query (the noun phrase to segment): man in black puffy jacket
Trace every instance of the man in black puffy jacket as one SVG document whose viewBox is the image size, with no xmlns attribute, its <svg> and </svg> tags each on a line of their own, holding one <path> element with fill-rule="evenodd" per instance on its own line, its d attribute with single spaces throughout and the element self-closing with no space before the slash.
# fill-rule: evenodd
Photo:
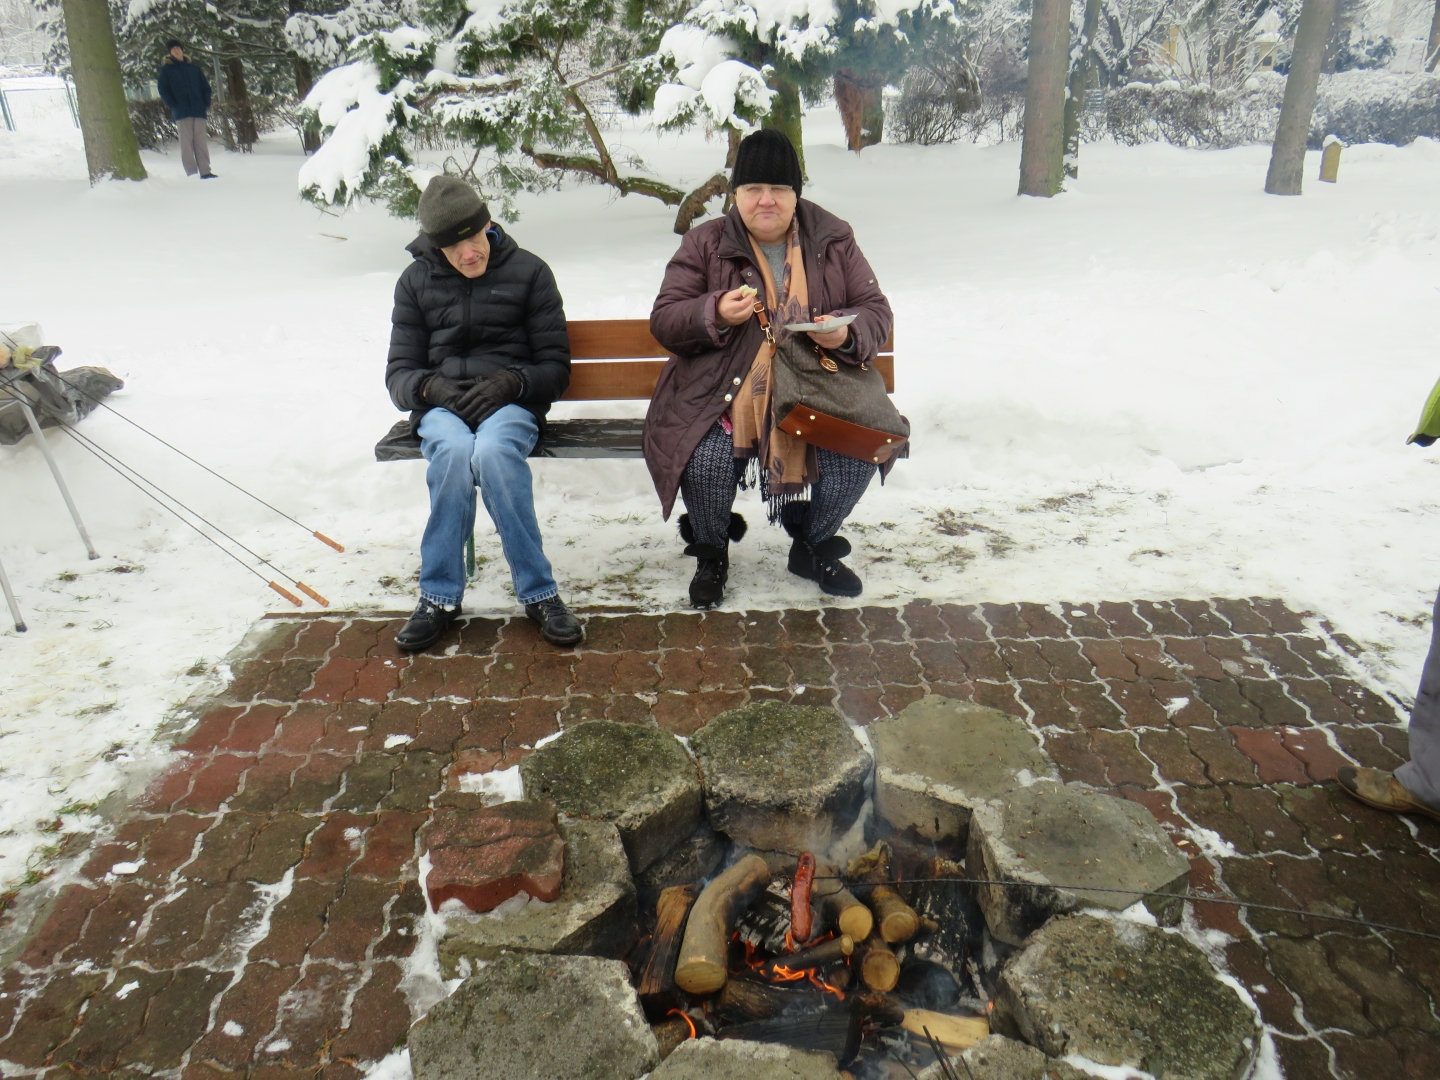
<svg viewBox="0 0 1440 1080">
<path fill-rule="evenodd" d="M 411 422 L 427 462 L 431 512 L 421 543 L 420 601 L 396 640 L 401 649 L 422 650 L 434 643 L 457 616 L 465 584 L 464 547 L 474 525 L 476 487 L 498 532 L 517 598 L 548 642 L 571 646 L 583 639 L 583 627 L 563 603 L 542 546 L 527 458 L 540 436 L 549 405 L 564 393 L 570 378 L 570 351 L 562 300 L 550 268 L 492 223 L 487 207 L 467 182 L 442 174 L 430 180 L 418 205 L 422 232 L 407 248 L 415 258 L 396 284 L 386 383 L 395 406 L 412 411 Z"/>
</svg>

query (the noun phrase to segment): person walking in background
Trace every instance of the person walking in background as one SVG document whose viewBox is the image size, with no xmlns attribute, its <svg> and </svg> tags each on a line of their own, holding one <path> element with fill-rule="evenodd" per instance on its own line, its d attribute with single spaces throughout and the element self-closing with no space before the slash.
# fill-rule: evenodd
<svg viewBox="0 0 1440 1080">
<path fill-rule="evenodd" d="M 158 70 L 157 83 L 160 98 L 170 108 L 178 130 L 182 161 L 187 177 L 200 173 L 201 179 L 217 178 L 211 169 L 206 132 L 206 116 L 212 97 L 211 87 L 202 69 L 185 57 L 181 42 L 171 39 L 166 46 L 170 55 Z"/>
</svg>

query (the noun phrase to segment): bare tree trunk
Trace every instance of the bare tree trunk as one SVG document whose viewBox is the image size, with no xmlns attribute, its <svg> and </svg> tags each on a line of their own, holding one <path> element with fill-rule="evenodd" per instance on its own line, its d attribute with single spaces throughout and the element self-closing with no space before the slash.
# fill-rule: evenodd
<svg viewBox="0 0 1440 1080">
<path fill-rule="evenodd" d="M 297 101 L 303 101 L 313 87 L 314 82 L 313 69 L 309 61 L 303 57 L 295 56 L 292 61 L 296 85 Z M 317 151 L 321 143 L 321 134 L 317 124 L 312 120 L 302 126 L 300 132 L 303 150 L 308 155 Z"/>
<path fill-rule="evenodd" d="M 61 0 L 89 175 L 91 183 L 104 178 L 140 180 L 147 177 L 131 122 L 125 97 L 113 28 L 106 0 Z"/>
<path fill-rule="evenodd" d="M 770 111 L 763 121 L 763 127 L 781 131 L 789 138 L 799 158 L 802 176 L 807 179 L 802 136 L 803 105 L 799 89 L 795 84 L 777 77 L 773 88 L 777 92 Z"/>
<path fill-rule="evenodd" d="M 1022 195 L 1052 197 L 1063 189 L 1064 111 L 1070 35 L 1070 0 L 1035 0 L 1032 10 L 1019 191 Z"/>
<path fill-rule="evenodd" d="M 236 138 L 245 152 L 251 152 L 258 139 L 258 132 L 246 83 L 243 62 L 238 56 L 226 60 L 226 71 L 229 95 L 236 132 Z"/>
<path fill-rule="evenodd" d="M 883 138 L 884 111 L 883 106 L 883 85 L 876 85 L 851 71 L 842 69 L 833 76 L 833 91 L 846 133 L 848 148 L 857 153 L 867 146 L 879 144 Z"/>
<path fill-rule="evenodd" d="M 1281 195 L 1300 195 L 1306 145 L 1317 92 L 1320 69 L 1337 5 L 1337 0 L 1304 0 L 1265 185 L 1266 193 Z"/>
<path fill-rule="evenodd" d="M 1069 91 L 1064 104 L 1064 151 L 1063 164 L 1065 177 L 1078 178 L 1078 156 L 1080 145 L 1080 120 L 1085 106 L 1093 68 L 1093 42 L 1098 28 L 1101 6 L 1100 0 L 1087 0 L 1085 10 L 1078 55 L 1070 74 Z"/>
<path fill-rule="evenodd" d="M 1440 0 L 1436 0 L 1436 5 L 1428 37 L 1425 70 L 1434 72 L 1440 60 Z"/>
<path fill-rule="evenodd" d="M 223 107 L 214 110 L 207 124 L 218 124 L 221 138 L 227 150 L 233 152 L 238 149 L 235 138 L 235 126 L 232 121 L 225 71 L 218 54 L 214 51 L 212 45 L 212 87 L 215 100 L 222 100 L 226 103 Z"/>
</svg>

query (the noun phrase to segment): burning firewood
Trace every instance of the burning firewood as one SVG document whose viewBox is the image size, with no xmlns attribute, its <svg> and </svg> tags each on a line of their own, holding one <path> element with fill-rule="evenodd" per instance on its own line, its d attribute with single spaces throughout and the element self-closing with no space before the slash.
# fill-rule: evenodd
<svg viewBox="0 0 1440 1080">
<path fill-rule="evenodd" d="M 659 1048 L 659 1055 L 662 1060 L 670 1055 L 684 1041 L 703 1035 L 714 1034 L 701 1016 L 692 1017 L 680 1009 L 672 1009 L 669 1016 L 661 1022 L 651 1026 Z"/>
<path fill-rule="evenodd" d="M 657 921 L 650 952 L 638 982 L 638 994 L 642 1002 L 651 1013 L 664 1012 L 682 1003 L 674 980 L 674 972 L 682 941 L 682 933 L 690 910 L 696 899 L 696 888 L 693 884 L 663 889 L 657 904 Z"/>
<path fill-rule="evenodd" d="M 720 1031 L 719 1038 L 786 1044 L 797 1048 L 828 1051 L 834 1055 L 840 1064 L 849 1064 L 859 1050 L 863 1033 L 863 1025 L 860 1015 L 841 1006 L 835 1009 L 819 1011 L 799 1016 L 784 1016 L 733 1025 Z"/>
<path fill-rule="evenodd" d="M 715 1002 L 716 1013 L 727 1021 L 735 1022 L 766 1019 L 793 1012 L 812 1011 L 835 999 L 814 987 L 808 982 L 773 985 L 761 981 L 749 975 L 730 977 Z"/>
<path fill-rule="evenodd" d="M 874 913 L 880 934 L 887 943 L 893 944 L 907 941 L 916 934 L 920 926 L 919 916 L 892 885 L 881 883 L 891 881 L 892 873 L 889 844 L 881 842 L 870 852 L 850 862 L 847 871 L 847 876 L 852 882 L 865 886 L 862 897 Z"/>
<path fill-rule="evenodd" d="M 905 1013 L 902 1025 L 904 1029 L 923 1038 L 926 1030 L 952 1054 L 976 1045 L 989 1034 L 989 1023 L 986 1018 L 954 1016 L 921 1009 L 908 1009 Z"/>
<path fill-rule="evenodd" d="M 710 995 L 725 985 L 727 974 L 726 963 L 729 943 L 735 921 L 772 879 L 769 867 L 760 856 L 749 855 L 712 880 L 706 887 L 690 911 L 675 972 L 675 983 L 685 992 L 698 996 Z"/>
<path fill-rule="evenodd" d="M 855 941 L 862 942 L 870 936 L 874 920 L 869 908 L 863 904 L 847 889 L 834 868 L 824 864 L 817 864 L 813 895 L 818 905 L 824 925 L 850 937 Z"/>
<path fill-rule="evenodd" d="M 984 925 L 983 916 L 969 892 L 952 880 L 926 880 L 922 878 L 907 887 L 914 908 L 921 917 L 923 930 L 928 922 L 936 924 L 910 943 L 910 955 L 915 959 L 937 964 L 949 971 L 961 987 L 969 984 L 967 959 L 981 949 L 981 930 Z M 942 858 L 933 858 L 920 871 L 930 879 L 963 877 L 964 871 L 958 863 Z M 972 992 L 979 993 L 978 983 Z"/>
<path fill-rule="evenodd" d="M 761 976 L 769 981 L 778 978 L 794 978 L 794 974 L 821 967 L 850 956 L 854 948 L 854 941 L 847 935 L 841 935 L 813 947 L 775 958 L 759 968 Z"/>
<path fill-rule="evenodd" d="M 873 990 L 888 992 L 896 986 L 900 973 L 900 965 L 889 945 L 879 932 L 874 932 L 864 943 L 859 951 L 861 956 L 860 967 L 862 981 Z"/>
<path fill-rule="evenodd" d="M 774 881 L 757 897 L 737 921 L 736 928 L 742 941 L 763 952 L 775 954 L 787 951 L 787 941 L 792 937 L 791 914 L 791 900 L 784 882 Z"/>
</svg>

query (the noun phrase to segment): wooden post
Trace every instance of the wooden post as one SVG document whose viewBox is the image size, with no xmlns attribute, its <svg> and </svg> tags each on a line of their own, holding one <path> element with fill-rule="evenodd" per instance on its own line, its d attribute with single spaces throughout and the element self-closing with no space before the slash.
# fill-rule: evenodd
<svg viewBox="0 0 1440 1080">
<path fill-rule="evenodd" d="M 1070 0 L 1034 0 L 1030 32 L 1019 194 L 1051 198 L 1063 189 L 1064 111 L 1070 36 Z"/>
<path fill-rule="evenodd" d="M 1298 195 L 1302 193 L 1304 155 L 1318 87 L 1318 79 L 1338 0 L 1304 0 L 1294 45 L 1291 62 L 1265 184 L 1265 192 L 1277 195 Z"/>
<path fill-rule="evenodd" d="M 1337 182 L 1338 172 L 1343 144 L 1336 136 L 1330 135 L 1324 141 L 1319 177 L 1319 181 L 1333 183 Z"/>
</svg>

